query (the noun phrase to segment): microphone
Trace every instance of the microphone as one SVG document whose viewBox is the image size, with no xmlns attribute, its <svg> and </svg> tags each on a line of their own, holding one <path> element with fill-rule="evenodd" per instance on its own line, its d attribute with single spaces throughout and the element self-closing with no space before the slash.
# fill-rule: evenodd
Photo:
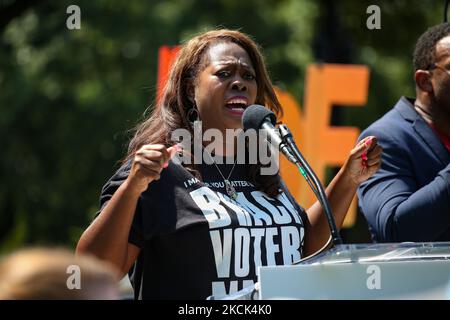
<svg viewBox="0 0 450 320">
<path fill-rule="evenodd" d="M 290 161 L 295 164 L 299 162 L 297 160 L 289 149 L 286 143 L 282 140 L 278 131 L 275 127 L 276 121 L 276 117 L 274 113 L 268 109 L 263 106 L 259 105 L 251 105 L 244 110 L 242 121 L 244 130 L 253 129 L 257 131 L 261 129 L 265 130 L 268 135 L 270 142 L 274 147 L 279 149 L 286 157 Z"/>
<path fill-rule="evenodd" d="M 302 155 L 297 147 L 289 130 L 286 125 L 281 125 L 279 131 L 275 127 L 276 121 L 276 117 L 274 113 L 263 106 L 259 105 L 251 105 L 244 110 L 242 121 L 244 130 L 253 129 L 258 130 L 262 129 L 266 131 L 270 139 L 273 146 L 279 148 L 282 153 L 287 157 L 287 159 L 296 165 L 306 180 L 316 196 L 322 207 L 327 219 L 334 244 L 342 244 L 342 240 L 340 236 L 324 189 L 316 175 Z"/>
</svg>

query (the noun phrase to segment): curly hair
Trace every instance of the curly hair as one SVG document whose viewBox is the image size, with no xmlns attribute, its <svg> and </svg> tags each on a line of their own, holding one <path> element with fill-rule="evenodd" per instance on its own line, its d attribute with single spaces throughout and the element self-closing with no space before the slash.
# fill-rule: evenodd
<svg viewBox="0 0 450 320">
<path fill-rule="evenodd" d="M 232 42 L 243 48 L 249 56 L 255 69 L 257 86 L 256 104 L 265 105 L 279 117 L 282 113 L 282 108 L 276 96 L 265 65 L 264 59 L 257 44 L 248 36 L 239 31 L 224 29 L 218 29 L 201 34 L 189 40 L 179 52 L 172 66 L 160 100 L 153 109 L 150 115 L 134 129 L 135 133 L 128 147 L 128 153 L 124 161 L 130 160 L 138 149 L 145 144 L 162 144 L 168 147 L 172 145 L 171 134 L 175 129 L 184 128 L 193 134 L 193 129 L 188 118 L 188 111 L 194 107 L 189 98 L 189 87 L 194 85 L 198 75 L 206 66 L 204 56 L 212 45 L 222 42 Z M 279 174 L 262 176 L 260 172 L 261 164 L 250 164 L 249 168 L 248 177 L 250 181 L 269 195 L 274 196 L 278 194 L 281 186 Z M 183 165 L 197 177 L 202 178 L 194 165 Z"/>
<path fill-rule="evenodd" d="M 437 25 L 430 28 L 424 33 L 420 36 L 416 44 L 413 56 L 414 71 L 421 70 L 428 70 L 435 62 L 436 44 L 443 38 L 450 35 L 450 23 L 443 23 L 438 25 Z"/>
</svg>

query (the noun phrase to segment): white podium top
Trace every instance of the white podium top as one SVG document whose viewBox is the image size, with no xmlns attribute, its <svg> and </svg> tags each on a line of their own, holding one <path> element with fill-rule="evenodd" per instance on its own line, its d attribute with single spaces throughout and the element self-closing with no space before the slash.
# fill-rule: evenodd
<svg viewBox="0 0 450 320">
<path fill-rule="evenodd" d="M 440 243 L 399 243 L 339 245 L 310 258 L 289 266 L 268 266 L 260 267 L 259 271 L 260 299 L 408 299 L 450 299 L 450 242 Z"/>
<path fill-rule="evenodd" d="M 428 260 L 450 260 L 450 242 L 428 242 L 418 243 L 409 242 L 405 243 L 359 244 L 347 244 L 334 246 L 330 249 L 318 254 L 311 258 L 307 258 L 294 264 L 318 264 L 362 262 L 378 262 L 401 261 Z"/>
</svg>

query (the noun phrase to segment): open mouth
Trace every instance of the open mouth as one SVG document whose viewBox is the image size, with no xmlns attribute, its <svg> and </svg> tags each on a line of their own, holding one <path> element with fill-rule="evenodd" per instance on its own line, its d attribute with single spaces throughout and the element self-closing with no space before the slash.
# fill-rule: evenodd
<svg viewBox="0 0 450 320">
<path fill-rule="evenodd" d="M 235 97 L 230 99 L 226 102 L 225 107 L 233 114 L 238 115 L 242 115 L 244 111 L 247 107 L 248 106 L 248 102 L 246 98 L 242 97 Z"/>
<path fill-rule="evenodd" d="M 228 109 L 233 112 L 238 113 L 243 113 L 247 105 L 243 103 L 228 103 L 224 106 Z"/>
</svg>

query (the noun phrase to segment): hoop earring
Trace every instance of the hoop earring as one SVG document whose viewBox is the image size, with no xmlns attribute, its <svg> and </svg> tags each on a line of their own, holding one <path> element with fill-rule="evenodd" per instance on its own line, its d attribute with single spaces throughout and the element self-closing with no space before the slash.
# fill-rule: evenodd
<svg viewBox="0 0 450 320">
<path fill-rule="evenodd" d="M 195 121 L 199 121 L 200 117 L 199 118 L 199 113 L 195 105 L 187 112 L 187 117 L 189 122 L 193 125 Z"/>
</svg>

